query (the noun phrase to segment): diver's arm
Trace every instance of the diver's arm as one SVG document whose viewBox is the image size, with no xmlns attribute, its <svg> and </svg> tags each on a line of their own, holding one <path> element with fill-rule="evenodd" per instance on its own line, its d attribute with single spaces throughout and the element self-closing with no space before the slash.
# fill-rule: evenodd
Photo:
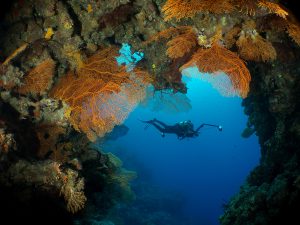
<svg viewBox="0 0 300 225">
<path fill-rule="evenodd" d="M 198 132 L 204 125 L 205 124 L 202 124 L 194 131 Z"/>
<path fill-rule="evenodd" d="M 202 124 L 194 131 L 198 132 L 202 127 L 207 126 L 217 127 L 219 131 L 222 131 L 223 127 L 222 129 L 222 126 L 219 125 L 207 124 L 204 123 Z"/>
</svg>

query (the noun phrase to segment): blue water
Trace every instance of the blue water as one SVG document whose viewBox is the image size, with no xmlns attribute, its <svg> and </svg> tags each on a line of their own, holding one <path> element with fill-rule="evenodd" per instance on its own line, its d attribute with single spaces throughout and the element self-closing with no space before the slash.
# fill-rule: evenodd
<svg viewBox="0 0 300 225">
<path fill-rule="evenodd" d="M 238 192 L 250 171 L 258 164 L 260 155 L 258 140 L 255 134 L 246 139 L 241 137 L 241 133 L 246 126 L 247 118 L 241 105 L 242 99 L 238 97 L 224 97 L 208 83 L 195 78 L 187 80 L 188 92 L 186 96 L 190 99 L 192 109 L 187 112 L 176 113 L 167 113 L 162 111 L 154 112 L 149 108 L 139 106 L 133 111 L 125 122 L 130 129 L 127 135 L 118 139 L 114 144 L 131 154 L 135 155 L 151 175 L 155 184 L 162 188 L 181 192 L 186 200 L 184 207 L 184 214 L 196 225 L 219 225 L 218 218 L 222 213 L 222 205 Z M 176 135 L 168 134 L 163 138 L 153 126 L 145 129 L 145 125 L 137 119 L 149 120 L 154 118 L 161 120 L 170 125 L 180 121 L 190 119 L 196 127 L 203 123 L 223 125 L 223 132 L 219 131 L 215 128 L 203 128 L 198 138 L 178 140 Z M 194 69 L 193 74 L 198 72 Z"/>
</svg>

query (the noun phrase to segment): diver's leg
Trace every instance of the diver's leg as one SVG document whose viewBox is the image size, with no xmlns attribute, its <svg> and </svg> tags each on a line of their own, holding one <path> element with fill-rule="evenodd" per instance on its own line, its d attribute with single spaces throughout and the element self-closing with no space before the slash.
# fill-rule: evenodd
<svg viewBox="0 0 300 225">
<path fill-rule="evenodd" d="M 152 123 L 156 120 L 155 119 L 146 121 L 144 120 L 140 120 L 140 119 L 138 120 L 144 123 Z"/>
<path fill-rule="evenodd" d="M 158 125 L 154 123 L 151 123 L 150 121 L 151 126 L 152 125 L 162 133 L 165 133 L 165 128 L 163 128 Z"/>
<path fill-rule="evenodd" d="M 156 129 L 160 131 L 163 137 L 164 137 L 167 129 L 165 128 L 167 127 L 162 127 L 158 125 L 159 124 L 161 124 L 166 126 L 165 124 L 155 119 L 147 121 L 139 120 L 142 122 L 146 123 L 150 125 L 153 125 Z M 157 125 L 155 122 L 159 123 Z"/>
<path fill-rule="evenodd" d="M 165 128 L 169 126 L 168 125 L 164 123 L 163 122 L 156 119 L 153 119 L 154 122 L 156 122 Z"/>
</svg>

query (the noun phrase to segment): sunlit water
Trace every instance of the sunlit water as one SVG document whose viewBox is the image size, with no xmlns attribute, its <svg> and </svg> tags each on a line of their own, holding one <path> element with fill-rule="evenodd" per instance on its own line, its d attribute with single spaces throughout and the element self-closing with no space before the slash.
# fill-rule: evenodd
<svg viewBox="0 0 300 225">
<path fill-rule="evenodd" d="M 114 146 L 122 146 L 122 150 L 135 155 L 151 174 L 154 183 L 162 188 L 181 192 L 187 201 L 184 207 L 185 214 L 197 225 L 219 225 L 218 218 L 223 212 L 222 205 L 228 201 L 237 192 L 249 173 L 259 163 L 259 149 L 258 138 L 254 135 L 246 139 L 240 136 L 246 126 L 247 118 L 241 105 L 242 99 L 238 97 L 224 97 L 208 83 L 195 78 L 186 79 L 188 90 L 187 96 L 193 108 L 187 112 L 175 113 L 160 111 L 155 112 L 146 107 L 138 106 L 130 115 L 125 123 L 130 129 L 127 135 L 113 142 Z M 138 120 L 148 120 L 156 118 L 170 124 L 189 119 L 193 122 L 196 127 L 203 123 L 210 123 L 224 126 L 222 133 L 213 127 L 200 129 L 201 133 L 198 138 L 179 140 L 176 135 L 168 134 L 163 138 L 153 126 L 145 129 L 145 125 Z M 196 70 L 192 70 L 191 74 L 198 76 Z"/>
</svg>

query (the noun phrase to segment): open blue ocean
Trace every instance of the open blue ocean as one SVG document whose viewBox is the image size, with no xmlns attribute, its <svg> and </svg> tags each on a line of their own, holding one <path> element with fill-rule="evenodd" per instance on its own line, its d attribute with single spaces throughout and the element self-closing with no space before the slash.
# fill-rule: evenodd
<svg viewBox="0 0 300 225">
<path fill-rule="evenodd" d="M 191 77 L 184 78 L 187 83 L 188 91 L 186 97 L 182 98 L 181 94 L 156 93 L 149 97 L 147 103 L 141 104 L 133 111 L 124 124 L 130 129 L 126 135 L 116 140 L 110 141 L 104 144 L 110 150 L 115 149 L 114 153 L 124 161 L 125 168 L 136 170 L 138 178 L 132 183 L 147 182 L 148 187 L 153 185 L 156 191 L 154 195 L 161 191 L 161 197 L 153 197 L 161 200 L 167 194 L 170 201 L 179 200 L 175 203 L 167 204 L 163 207 L 157 203 L 152 203 L 154 207 L 148 207 L 146 214 L 150 217 L 159 211 L 166 211 L 170 217 L 174 216 L 184 218 L 179 224 L 208 225 L 219 225 L 218 218 L 223 213 L 223 206 L 237 192 L 249 173 L 259 163 L 260 151 L 257 136 L 253 135 L 245 139 L 241 135 L 246 126 L 247 118 L 243 111 L 241 97 L 224 97 L 209 83 L 197 78 L 201 76 L 198 71 L 192 69 L 189 73 Z M 200 135 L 195 138 L 178 139 L 175 134 L 166 134 L 164 138 L 159 131 L 152 126 L 147 126 L 139 120 L 150 120 L 155 118 L 169 125 L 186 120 L 191 120 L 196 128 L 204 122 L 223 126 L 222 132 L 214 127 L 203 127 L 200 131 Z M 132 202 L 124 208 L 128 209 L 132 203 L 135 208 L 145 208 L 145 201 Z M 138 184 L 135 190 L 137 199 L 146 197 Z M 179 207 L 176 211 L 168 209 L 175 205 Z M 166 224 L 162 220 L 152 224 Z M 151 192 L 147 194 L 147 198 L 151 198 Z M 132 225 L 136 222 L 132 222 L 126 225 Z M 176 217 L 174 221 L 180 221 Z"/>
</svg>

